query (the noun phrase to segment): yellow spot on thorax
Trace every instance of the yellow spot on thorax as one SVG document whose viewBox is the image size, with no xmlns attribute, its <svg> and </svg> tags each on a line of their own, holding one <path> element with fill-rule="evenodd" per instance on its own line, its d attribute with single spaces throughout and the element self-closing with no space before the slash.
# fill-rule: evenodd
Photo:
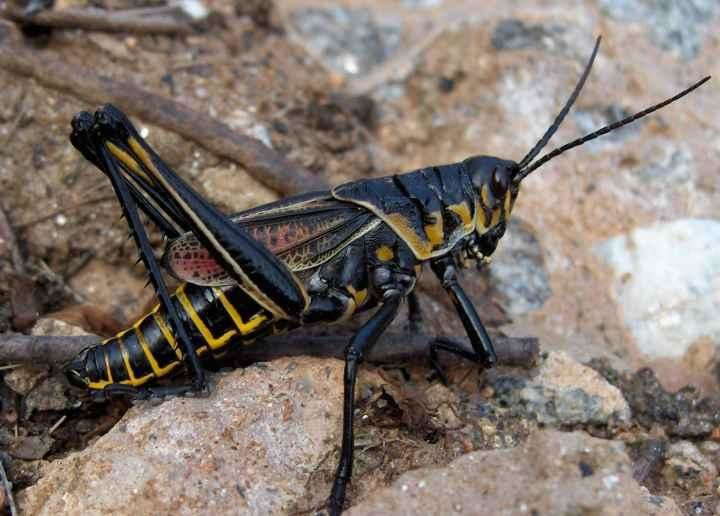
<svg viewBox="0 0 720 516">
<path fill-rule="evenodd" d="M 381 261 L 386 262 L 394 258 L 394 252 L 389 246 L 385 245 L 381 245 L 376 249 L 375 253 L 377 258 Z"/>
<path fill-rule="evenodd" d="M 434 218 L 434 222 L 432 224 L 428 224 L 424 226 L 424 230 L 427 236 L 429 241 L 433 247 L 439 246 L 444 242 L 443 219 L 441 212 L 433 212 L 430 216 Z"/>
<path fill-rule="evenodd" d="M 449 205 L 448 209 L 459 216 L 462 223 L 463 223 L 465 231 L 472 231 L 474 228 L 474 220 L 469 208 L 465 202 L 462 202 L 457 204 Z"/>
</svg>

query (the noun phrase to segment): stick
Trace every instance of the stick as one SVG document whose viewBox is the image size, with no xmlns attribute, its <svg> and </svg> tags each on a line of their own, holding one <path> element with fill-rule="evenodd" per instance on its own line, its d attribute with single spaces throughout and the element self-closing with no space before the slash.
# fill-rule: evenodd
<svg viewBox="0 0 720 516">
<path fill-rule="evenodd" d="M 99 343 L 102 339 L 95 335 L 79 336 L 35 336 L 13 333 L 0 334 L 0 363 L 22 363 L 60 365 L 65 363 L 86 347 Z"/>
<path fill-rule="evenodd" d="M 28 276 L 24 258 L 20 250 L 16 236 L 4 208 L 0 202 L 0 239 L 4 240 L 8 248 L 13 269 L 13 274 L 9 277 L 10 295 L 10 303 L 12 310 L 12 325 L 14 329 L 21 331 L 26 330 L 33 326 L 39 314 L 38 303 L 35 294 L 35 282 Z"/>
<path fill-rule="evenodd" d="M 65 29 L 82 29 L 90 31 L 167 34 L 190 34 L 193 29 L 189 22 L 172 16 L 163 15 L 139 16 L 131 10 L 124 10 L 116 11 L 94 8 L 67 8 L 59 10 L 45 10 L 29 15 L 19 8 L 12 6 L 8 3 L 2 13 L 3 17 L 18 23 L 45 27 Z"/>
<path fill-rule="evenodd" d="M 255 179 L 283 195 L 290 195 L 326 187 L 323 181 L 306 170 L 293 164 L 257 139 L 237 133 L 224 123 L 208 115 L 196 111 L 165 97 L 140 88 L 131 83 L 115 81 L 109 78 L 66 63 L 48 53 L 20 46 L 5 39 L 0 41 L 0 66 L 18 74 L 29 76 L 44 86 L 65 92 L 92 104 L 112 103 L 133 116 L 181 135 L 219 156 L 225 157 L 243 166 Z"/>
<path fill-rule="evenodd" d="M 0 363 L 40 363 L 57 366 L 66 363 L 84 348 L 99 343 L 101 338 L 93 335 L 83 336 L 31 336 L 19 334 L 0 334 Z M 238 349 L 236 356 L 244 363 L 267 361 L 282 357 L 303 355 L 342 358 L 351 334 L 314 335 L 308 330 L 297 330 L 286 335 L 269 337 Z M 386 364 L 427 360 L 430 343 L 434 337 L 426 334 L 410 334 L 399 332 L 386 332 L 368 356 L 369 362 Z M 538 340 L 534 338 L 516 338 L 496 336 L 494 340 L 500 364 L 508 366 L 531 367 L 539 356 L 539 347 Z M 455 339 L 470 349 L 470 345 L 464 337 Z"/>
</svg>

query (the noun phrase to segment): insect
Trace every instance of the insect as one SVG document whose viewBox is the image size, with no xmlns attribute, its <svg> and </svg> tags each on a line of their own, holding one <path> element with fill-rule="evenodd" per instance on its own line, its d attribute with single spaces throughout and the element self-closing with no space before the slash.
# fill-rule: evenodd
<svg viewBox="0 0 720 516">
<path fill-rule="evenodd" d="M 436 366 L 439 351 L 455 353 L 488 368 L 497 362 L 492 343 L 476 311 L 458 280 L 458 263 L 469 259 L 484 265 L 496 249 L 517 198 L 522 180 L 558 155 L 645 116 L 681 98 L 709 80 L 708 76 L 671 98 L 570 142 L 536 159 L 565 118 L 583 87 L 599 49 L 599 37 L 588 62 L 568 101 L 537 144 L 518 162 L 487 156 L 475 156 L 458 163 L 429 167 L 400 175 L 361 180 L 271 203 L 228 217 L 193 190 L 151 149 L 123 113 L 109 104 L 92 114 L 82 111 L 72 121 L 71 143 L 110 179 L 159 299 L 157 307 L 127 330 L 80 353 L 64 370 L 71 383 L 102 396 L 129 395 L 141 398 L 206 390 L 206 381 L 199 357 L 215 354 L 269 334 L 287 331 L 303 325 L 338 322 L 361 312 L 376 310 L 350 341 L 345 352 L 343 427 L 340 459 L 328 504 L 330 514 L 341 513 L 353 462 L 353 422 L 356 375 L 364 356 L 397 314 L 403 300 L 409 298 L 411 311 L 418 312 L 413 290 L 424 263 L 428 264 L 452 300 L 469 338 L 472 348 L 444 339 L 431 344 L 430 359 Z M 163 259 L 157 262 L 138 214 L 141 210 L 169 239 Z M 188 385 L 152 386 L 151 380 L 165 376 L 184 363 L 193 377 Z M 161 266 L 184 282 L 171 296 L 160 273 Z"/>
</svg>

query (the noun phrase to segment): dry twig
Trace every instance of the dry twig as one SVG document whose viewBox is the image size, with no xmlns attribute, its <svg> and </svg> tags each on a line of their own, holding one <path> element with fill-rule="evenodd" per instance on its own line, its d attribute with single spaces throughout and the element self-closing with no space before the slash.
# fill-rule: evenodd
<svg viewBox="0 0 720 516">
<path fill-rule="evenodd" d="M 24 258 L 20 250 L 16 236 L 4 208 L 0 202 L 0 240 L 4 241 L 8 249 L 13 270 L 10 278 L 10 303 L 12 308 L 13 318 L 12 322 L 15 329 L 22 330 L 30 328 L 36 320 L 38 315 L 38 303 L 35 297 L 34 281 L 28 276 Z"/>
<path fill-rule="evenodd" d="M 35 26 L 64 29 L 82 29 L 90 31 L 117 32 L 124 32 L 146 34 L 190 34 L 193 29 L 188 20 L 168 14 L 141 16 L 132 10 L 123 10 L 115 11 L 89 7 L 85 8 L 68 8 L 56 10 L 45 10 L 29 15 L 19 8 L 7 2 L 2 14 L 6 18 L 20 24 L 30 24 Z"/>
<path fill-rule="evenodd" d="M 198 144 L 219 156 L 227 158 L 241 165 L 258 181 L 285 196 L 323 188 L 325 183 L 306 170 L 293 164 L 257 139 L 237 133 L 224 123 L 208 115 L 193 110 L 168 98 L 145 90 L 131 83 L 120 82 L 64 62 L 47 52 L 31 49 L 12 42 L 7 37 L 5 41 L 0 40 L 0 66 L 15 73 L 31 77 L 44 86 L 71 94 L 89 103 L 98 104 L 110 102 L 129 114 L 178 134 Z"/>
<path fill-rule="evenodd" d="M 41 363 L 58 366 L 65 363 L 86 347 L 98 343 L 101 338 L 93 335 L 83 336 L 32 336 L 17 334 L 1 334 L 0 339 L 0 363 Z M 324 335 L 314 335 L 310 331 L 298 330 L 289 334 L 267 338 L 242 348 L 238 353 L 239 358 L 248 363 L 272 360 L 280 357 L 304 355 L 341 358 L 351 336 L 346 334 Z M 421 333 L 413 334 L 397 332 L 386 332 L 367 357 L 368 361 L 374 363 L 394 364 L 428 359 L 430 341 L 435 337 Z M 500 365 L 510 366 L 531 367 L 539 356 L 539 346 L 536 338 L 516 338 L 497 336 L 494 339 Z M 470 349 L 469 343 L 464 337 L 455 339 Z"/>
</svg>

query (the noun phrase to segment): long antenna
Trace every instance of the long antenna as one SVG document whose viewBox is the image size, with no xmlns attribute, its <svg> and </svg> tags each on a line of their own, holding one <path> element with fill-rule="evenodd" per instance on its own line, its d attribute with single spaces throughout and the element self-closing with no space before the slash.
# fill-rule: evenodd
<svg viewBox="0 0 720 516">
<path fill-rule="evenodd" d="M 542 157 L 526 168 L 520 171 L 514 178 L 514 182 L 518 183 L 528 175 L 535 170 L 552 159 L 569 150 L 635 121 L 652 113 L 676 101 L 690 93 L 712 78 L 707 76 L 676 95 L 646 109 L 604 127 L 555 149 Z"/>
<path fill-rule="evenodd" d="M 592 54 L 574 90 L 566 103 L 551 125 L 540 140 L 536 144 L 518 164 L 521 169 L 530 163 L 541 151 L 558 129 L 575 101 L 579 95 L 589 74 L 598 51 L 601 40 L 601 36 L 599 36 L 596 41 Z"/>
</svg>

